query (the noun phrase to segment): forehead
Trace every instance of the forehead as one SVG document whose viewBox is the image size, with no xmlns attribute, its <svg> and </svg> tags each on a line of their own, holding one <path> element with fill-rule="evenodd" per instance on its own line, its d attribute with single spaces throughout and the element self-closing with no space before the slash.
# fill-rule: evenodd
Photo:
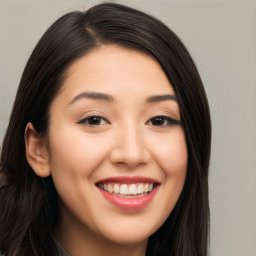
<svg viewBox="0 0 256 256">
<path fill-rule="evenodd" d="M 103 45 L 86 54 L 71 65 L 66 74 L 66 78 L 63 84 L 61 91 L 65 91 L 73 96 L 82 91 L 98 91 L 114 95 L 126 94 L 128 95 L 131 91 L 138 96 L 142 93 L 150 95 L 155 94 L 175 94 L 173 89 L 170 83 L 160 65 L 154 58 L 142 52 L 121 47 L 114 45 Z"/>
</svg>

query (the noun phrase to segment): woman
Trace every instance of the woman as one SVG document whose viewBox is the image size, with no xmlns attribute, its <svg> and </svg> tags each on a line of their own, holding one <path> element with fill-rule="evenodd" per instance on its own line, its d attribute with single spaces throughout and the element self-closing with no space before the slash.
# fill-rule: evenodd
<svg viewBox="0 0 256 256">
<path fill-rule="evenodd" d="M 101 4 L 84 12 L 73 12 L 63 16 L 48 29 L 35 48 L 24 71 L 17 94 L 9 124 L 3 143 L 1 155 L 1 175 L 6 181 L 0 192 L 1 211 L 0 216 L 0 251 L 5 255 L 193 255 L 207 255 L 208 226 L 209 222 L 208 191 L 208 170 L 210 151 L 211 126 L 207 99 L 200 77 L 188 52 L 177 36 L 158 20 L 139 11 L 116 4 Z"/>
</svg>

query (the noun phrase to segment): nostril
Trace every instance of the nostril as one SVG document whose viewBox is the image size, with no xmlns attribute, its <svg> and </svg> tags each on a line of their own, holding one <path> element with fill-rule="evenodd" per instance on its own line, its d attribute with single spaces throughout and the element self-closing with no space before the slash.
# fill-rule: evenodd
<svg viewBox="0 0 256 256">
<path fill-rule="evenodd" d="M 124 164 L 129 166 L 130 167 L 135 167 L 135 166 L 147 163 L 150 159 L 150 155 L 148 149 L 147 151 L 146 141 L 144 141 L 144 138 L 142 133 L 140 137 L 139 132 L 136 127 L 131 127 L 131 124 L 127 124 L 127 127 L 121 127 L 124 129 L 120 129 L 119 137 L 120 138 L 115 141 L 112 149 L 110 153 L 110 161 L 114 164 Z"/>
<path fill-rule="evenodd" d="M 110 161 L 114 164 L 121 164 L 126 165 L 132 167 L 138 166 L 139 165 L 148 163 L 150 158 L 148 153 L 146 152 L 134 152 L 136 151 L 130 152 L 124 151 L 116 149 L 116 150 L 111 152 L 110 157 Z"/>
</svg>

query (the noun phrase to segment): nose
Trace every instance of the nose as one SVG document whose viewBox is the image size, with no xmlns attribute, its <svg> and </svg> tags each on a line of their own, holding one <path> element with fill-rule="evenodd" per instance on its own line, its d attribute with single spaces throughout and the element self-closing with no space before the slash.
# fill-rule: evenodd
<svg viewBox="0 0 256 256">
<path fill-rule="evenodd" d="M 129 127 L 124 128 L 126 129 L 121 129 L 119 130 L 117 138 L 115 140 L 114 145 L 111 151 L 110 156 L 110 161 L 114 164 L 122 164 L 128 166 L 129 168 L 133 168 L 139 165 L 147 164 L 150 160 L 150 153 L 147 147 L 147 144 L 142 133 L 141 132 L 140 134 L 136 128 Z"/>
</svg>

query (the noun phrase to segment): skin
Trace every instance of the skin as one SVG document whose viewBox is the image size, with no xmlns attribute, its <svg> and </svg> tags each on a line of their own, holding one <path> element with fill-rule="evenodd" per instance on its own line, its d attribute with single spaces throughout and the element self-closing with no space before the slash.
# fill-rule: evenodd
<svg viewBox="0 0 256 256">
<path fill-rule="evenodd" d="M 60 92 L 54 99 L 50 108 L 50 123 L 47 138 L 41 138 L 34 129 L 31 123 L 27 124 L 26 135 L 26 152 L 28 161 L 38 175 L 44 177 L 51 175 L 60 198 L 58 225 L 56 229 L 56 236 L 73 256 L 91 255 L 95 256 L 106 255 L 127 255 L 140 256 L 145 255 L 147 240 L 165 221 L 174 207 L 181 193 L 185 181 L 187 165 L 187 151 L 184 132 L 181 125 L 177 122 L 173 124 L 166 119 L 171 118 L 180 122 L 179 105 L 173 98 L 147 102 L 148 97 L 159 95 L 170 95 L 175 96 L 175 92 L 159 64 L 151 57 L 143 53 L 113 45 L 105 45 L 92 51 L 81 58 L 70 67 Z M 123 210 L 112 204 L 104 198 L 95 184 L 100 180 L 117 176 L 139 176 L 153 178 L 159 182 L 158 190 L 150 204 L 140 210 Z M 103 93 L 111 96 L 111 100 L 87 98 L 80 95 L 85 92 Z M 92 123 L 88 116 L 100 116 L 97 123 Z M 155 116 L 166 116 L 160 123 L 155 122 Z"/>
</svg>

